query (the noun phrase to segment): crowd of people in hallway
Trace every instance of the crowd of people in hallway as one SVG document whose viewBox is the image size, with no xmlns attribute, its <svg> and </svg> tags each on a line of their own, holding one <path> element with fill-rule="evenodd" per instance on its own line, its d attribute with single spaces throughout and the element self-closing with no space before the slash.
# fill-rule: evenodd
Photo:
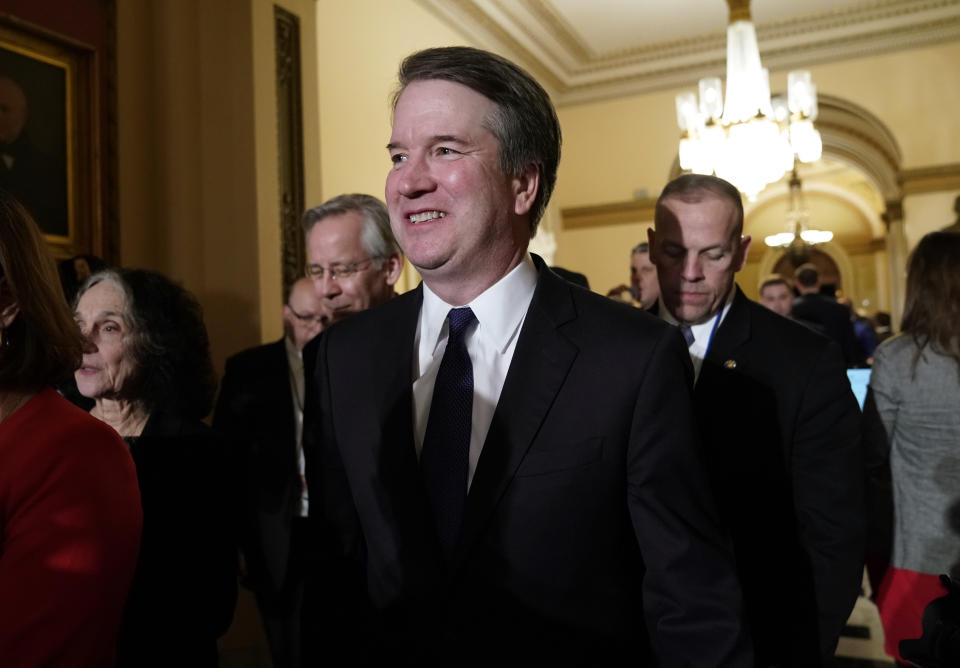
<svg viewBox="0 0 960 668">
<path fill-rule="evenodd" d="M 828 668 L 867 571 L 893 658 L 927 668 L 958 665 L 960 526 L 960 234 L 937 232 L 923 236 L 910 258 L 904 315 L 898 336 L 879 318 L 858 336 L 854 311 L 824 291 L 818 267 L 801 263 L 792 277 L 765 277 L 756 303 L 736 284 L 751 244 L 739 191 L 718 177 L 684 173 L 660 192 L 647 240 L 630 250 L 630 283 L 598 295 L 579 272 L 550 267 L 528 248 L 556 183 L 562 132 L 549 95 L 527 72 L 500 56 L 470 47 L 443 47 L 414 52 L 401 63 L 393 107 L 385 201 L 360 192 L 338 195 L 304 212 L 305 271 L 284 293 L 282 339 L 231 354 L 218 385 L 200 303 L 187 289 L 157 271 L 110 266 L 93 256 L 72 257 L 57 268 L 30 213 L 0 190 L 0 665 L 9 667 L 218 666 L 218 642 L 233 620 L 239 585 L 252 591 L 275 668 L 352 664 L 540 664 Z M 846 374 L 855 367 L 870 368 L 870 391 L 862 412 Z M 407 260 L 423 282 L 400 295 L 395 288 Z"/>
</svg>

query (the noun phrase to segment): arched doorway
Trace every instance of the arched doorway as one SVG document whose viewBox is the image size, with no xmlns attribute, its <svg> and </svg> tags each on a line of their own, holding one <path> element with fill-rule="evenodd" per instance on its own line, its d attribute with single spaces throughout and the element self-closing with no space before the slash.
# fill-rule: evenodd
<svg viewBox="0 0 960 668">
<path fill-rule="evenodd" d="M 869 239 L 850 245 L 843 240 L 835 241 L 827 252 L 835 262 L 840 283 L 847 292 L 868 293 L 872 308 L 883 306 L 898 319 L 902 311 L 904 287 L 903 280 L 906 261 L 906 243 L 902 207 L 902 189 L 899 179 L 902 156 L 896 140 L 884 124 L 868 110 L 845 99 L 821 93 L 818 97 L 819 116 L 815 123 L 822 136 L 824 161 L 845 165 L 848 171 L 860 174 L 860 184 L 847 184 L 843 178 L 819 182 L 805 176 L 804 187 L 808 200 L 819 195 L 843 203 L 850 211 L 861 210 L 872 232 Z M 746 231 L 754 238 L 748 263 L 753 262 L 758 279 L 773 268 L 780 254 L 771 259 L 771 249 L 764 249 L 761 235 L 751 226 L 763 206 L 779 206 L 787 191 L 785 182 L 768 186 L 756 203 L 746 206 Z M 676 159 L 671 169 L 671 178 L 681 173 Z M 872 201 L 872 205 L 865 207 L 863 203 Z"/>
<path fill-rule="evenodd" d="M 809 250 L 807 254 L 802 256 L 795 256 L 788 253 L 783 254 L 773 267 L 773 272 L 787 277 L 793 277 L 796 270 L 801 264 L 810 263 L 816 266 L 821 280 L 821 291 L 830 294 L 835 294 L 843 292 L 843 284 L 842 275 L 836 263 L 828 254 L 816 248 Z"/>
</svg>

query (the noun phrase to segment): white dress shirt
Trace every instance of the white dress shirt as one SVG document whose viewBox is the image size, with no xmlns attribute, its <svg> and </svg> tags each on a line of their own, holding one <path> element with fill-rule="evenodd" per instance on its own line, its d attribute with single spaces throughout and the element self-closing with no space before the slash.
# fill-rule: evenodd
<svg viewBox="0 0 960 668">
<path fill-rule="evenodd" d="M 519 265 L 468 304 L 455 306 L 445 303 L 423 283 L 423 299 L 415 342 L 415 363 L 413 383 L 415 441 L 418 458 L 422 449 L 436 378 L 445 349 L 448 336 L 447 314 L 451 308 L 469 305 L 478 321 L 467 329 L 465 343 L 473 368 L 474 388 L 468 471 L 468 488 L 472 481 L 478 460 L 515 351 L 518 336 L 536 286 L 537 272 L 529 253 Z"/>
<path fill-rule="evenodd" d="M 305 387 L 305 383 L 302 354 L 288 338 L 284 337 L 285 347 L 287 355 L 291 392 L 294 399 L 293 407 L 295 422 L 295 436 L 296 452 L 301 480 L 305 480 L 305 460 L 302 445 L 303 417 L 303 406 Z M 302 490 L 302 495 L 299 513 L 301 517 L 306 517 L 308 513 L 308 491 L 304 482 Z"/>
<path fill-rule="evenodd" d="M 694 370 L 694 383 L 698 378 L 712 338 L 729 311 L 735 289 L 733 285 L 724 305 L 719 312 L 704 322 L 689 326 L 694 337 L 694 341 L 688 348 Z M 672 325 L 680 326 L 676 319 L 661 300 L 661 307 L 659 311 L 661 318 Z"/>
</svg>

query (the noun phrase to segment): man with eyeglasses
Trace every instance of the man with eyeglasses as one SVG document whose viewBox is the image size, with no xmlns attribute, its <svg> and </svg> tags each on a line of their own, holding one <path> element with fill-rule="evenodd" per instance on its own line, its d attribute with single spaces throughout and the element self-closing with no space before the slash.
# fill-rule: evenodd
<svg viewBox="0 0 960 668">
<path fill-rule="evenodd" d="M 326 602 L 310 605 L 315 594 L 310 580 L 320 572 L 317 533 L 308 516 L 309 498 L 304 479 L 304 456 L 309 457 L 310 409 L 304 410 L 310 400 L 315 355 L 308 344 L 323 330 L 351 314 L 377 305 L 391 298 L 402 267 L 403 258 L 391 232 L 385 204 L 366 194 L 343 194 L 305 212 L 302 223 L 308 250 L 305 277 L 294 283 L 283 310 L 285 336 L 283 340 L 244 351 L 228 359 L 213 424 L 232 441 L 237 457 L 236 478 L 241 481 L 243 504 L 241 541 L 246 562 L 246 582 L 255 593 L 275 668 L 295 668 L 312 664 L 312 647 L 319 642 L 312 615 L 327 609 Z M 310 628 L 301 634 L 304 623 Z"/>
<path fill-rule="evenodd" d="M 304 463 L 301 445 L 304 393 L 304 377 L 301 353 L 307 342 L 317 336 L 330 319 L 311 281 L 304 277 L 292 285 L 282 311 L 285 336 L 280 340 L 240 352 L 228 358 L 214 417 L 214 427 L 225 436 L 234 456 L 232 473 L 240 496 L 238 518 L 244 563 L 243 584 L 254 592 L 275 667 L 282 668 L 300 666 L 300 608 L 314 533 L 307 529 L 308 496 L 303 476 Z"/>
<path fill-rule="evenodd" d="M 343 194 L 305 212 L 302 220 L 307 246 L 308 262 L 305 275 L 312 279 L 316 293 L 330 315 L 330 324 L 335 323 L 352 314 L 381 304 L 395 295 L 394 288 L 403 267 L 403 257 L 390 229 L 389 215 L 384 204 L 376 198 L 365 194 Z"/>
</svg>

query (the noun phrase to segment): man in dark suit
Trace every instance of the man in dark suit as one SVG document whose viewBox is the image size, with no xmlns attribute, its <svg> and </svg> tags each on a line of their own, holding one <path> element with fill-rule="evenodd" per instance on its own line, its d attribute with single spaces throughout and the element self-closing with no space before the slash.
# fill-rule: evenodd
<svg viewBox="0 0 960 668">
<path fill-rule="evenodd" d="M 712 485 L 724 520 L 731 530 L 759 666 L 815 667 L 828 660 L 858 595 L 863 572 L 864 540 L 864 511 L 858 406 L 847 380 L 840 351 L 834 342 L 747 299 L 734 282 L 734 275 L 744 264 L 751 237 L 742 235 L 743 212 L 740 194 L 734 186 L 716 177 L 687 173 L 666 185 L 655 210 L 655 229 L 649 233 L 651 252 L 658 269 L 662 318 L 682 327 L 696 372 L 695 411 L 708 459 Z"/>
<path fill-rule="evenodd" d="M 533 665 L 751 666 L 752 656 L 741 618 L 739 589 L 727 542 L 720 529 L 692 431 L 689 361 L 678 332 L 641 311 L 568 284 L 526 251 L 555 183 L 561 131 L 549 96 L 527 73 L 499 56 L 464 46 L 418 51 L 403 62 L 394 110 L 386 193 L 392 228 L 404 252 L 424 278 L 420 287 L 330 329 L 319 341 L 318 385 L 323 459 L 308 458 L 308 480 L 322 479 L 325 516 L 339 527 L 343 548 L 362 563 L 367 594 L 375 611 L 366 645 L 380 659 L 403 663 L 486 665 L 504 658 Z"/>
<path fill-rule="evenodd" d="M 326 319 L 310 279 L 303 278 L 292 285 L 283 310 L 285 337 L 277 341 L 240 352 L 228 358 L 214 417 L 214 426 L 230 444 L 237 486 L 241 496 L 239 525 L 245 568 L 243 583 L 254 591 L 274 665 L 280 668 L 299 666 L 300 637 L 299 618 L 308 542 L 313 534 L 305 528 L 308 502 L 302 481 L 303 463 L 300 441 L 303 411 L 304 379 L 300 355 L 305 344 L 320 332 Z"/>
<path fill-rule="evenodd" d="M 857 341 L 852 321 L 852 313 L 849 307 L 839 303 L 836 299 L 821 292 L 821 282 L 818 268 L 813 263 L 804 263 L 795 270 L 795 284 L 799 295 L 794 301 L 791 307 L 791 316 L 798 321 L 809 326 L 837 342 L 841 349 L 847 368 L 857 368 L 865 366 L 865 355 Z"/>
<path fill-rule="evenodd" d="M 394 287 L 402 267 L 402 256 L 391 231 L 386 207 L 380 200 L 365 194 L 344 194 L 306 211 L 302 220 L 308 251 L 307 277 L 294 283 L 283 311 L 285 339 L 247 350 L 228 359 L 213 424 L 234 443 L 244 501 L 242 542 L 247 568 L 247 580 L 256 595 L 275 668 L 314 665 L 315 645 L 320 642 L 314 624 L 320 605 L 311 600 L 328 592 L 314 582 L 325 552 L 317 540 L 318 530 L 308 521 L 308 489 L 303 483 L 307 434 L 311 417 L 304 407 L 313 388 L 305 384 L 304 368 L 314 369 L 316 338 L 320 331 L 353 313 L 382 303 L 394 296 Z M 310 627 L 301 639 L 301 622 Z"/>
</svg>

